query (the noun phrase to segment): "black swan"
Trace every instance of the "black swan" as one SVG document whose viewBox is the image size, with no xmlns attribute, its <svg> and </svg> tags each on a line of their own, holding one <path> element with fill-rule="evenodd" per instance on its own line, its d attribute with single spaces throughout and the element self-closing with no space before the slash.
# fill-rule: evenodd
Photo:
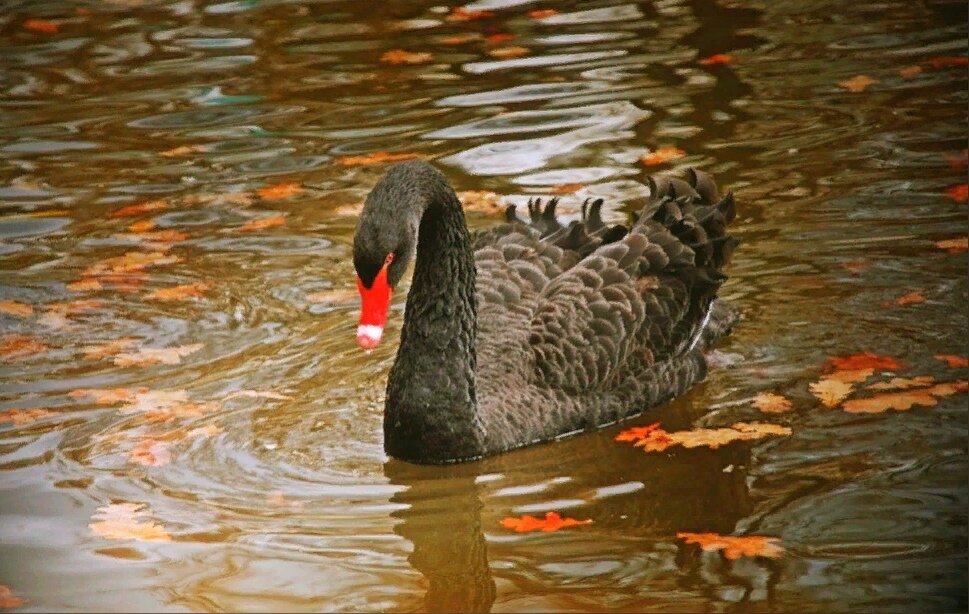
<svg viewBox="0 0 969 614">
<path fill-rule="evenodd" d="M 725 232 L 736 214 L 732 194 L 720 199 L 714 180 L 705 173 L 691 169 L 687 180 L 650 177 L 651 199 L 630 226 L 603 224 L 600 199 L 583 207 L 582 219 L 565 227 L 555 218 L 556 201 L 529 203 L 529 223 L 519 220 L 512 205 L 506 212 L 506 224 L 469 234 L 460 200 L 444 176 L 425 161 L 410 161 L 393 166 L 368 195 L 354 235 L 353 257 L 363 304 L 356 342 L 367 350 L 377 346 L 385 325 L 391 294 L 413 259 L 415 271 L 407 298 L 399 348 L 388 378 L 384 418 L 385 450 L 391 457 L 419 463 L 444 463 L 470 460 L 616 422 L 675 397 L 706 376 L 703 348 L 730 329 L 734 312 L 714 298 L 736 241 Z"/>
</svg>

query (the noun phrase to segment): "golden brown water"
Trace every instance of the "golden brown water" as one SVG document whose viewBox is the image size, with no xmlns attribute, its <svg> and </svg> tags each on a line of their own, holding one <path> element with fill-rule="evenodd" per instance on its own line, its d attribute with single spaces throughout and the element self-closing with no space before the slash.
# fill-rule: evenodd
<svg viewBox="0 0 969 614">
<path fill-rule="evenodd" d="M 965 183 L 966 79 L 965 2 L 551 2 L 479 1 L 493 16 L 457 22 L 432 3 L 104 0 L 96 2 L 4 2 L 0 17 L 0 298 L 33 307 L 32 315 L 0 313 L 3 334 L 29 336 L 47 349 L 0 362 L 0 410 L 41 408 L 52 412 L 28 423 L 0 422 L 0 581 L 36 610 L 319 610 L 947 611 L 967 608 L 967 439 L 965 394 L 902 412 L 858 415 L 824 408 L 809 391 L 827 358 L 869 350 L 905 362 L 905 377 L 966 378 L 933 355 L 966 355 L 966 254 L 940 249 L 934 242 L 966 236 L 966 200 L 950 188 Z M 518 204 L 563 184 L 584 184 L 563 203 L 601 195 L 615 220 L 642 204 L 646 171 L 639 156 L 664 145 L 687 153 L 654 171 L 705 168 L 736 193 L 741 211 L 734 229 L 742 240 L 723 291 L 745 318 L 719 350 L 716 370 L 686 396 L 631 423 L 673 430 L 757 420 L 790 426 L 790 437 L 648 454 L 616 440 L 617 427 L 456 467 L 419 467 L 386 459 L 382 450 L 382 397 L 402 311 L 392 311 L 389 339 L 370 356 L 355 348 L 355 301 L 320 302 L 314 293 L 354 288 L 349 249 L 355 217 L 340 207 L 360 201 L 387 166 L 347 166 L 340 157 L 384 151 L 416 153 L 433 160 L 460 190 L 491 190 Z M 69 289 L 93 264 L 133 251 L 149 252 L 125 228 L 142 219 L 188 235 L 159 254 L 179 258 L 84 293 Z M 180 414 L 165 423 L 71 391 L 143 387 L 153 391 L 185 391 Z M 785 555 L 731 560 L 676 539 L 677 531 L 778 536 Z M 170 541 L 110 539 L 89 528 L 100 507 L 143 503 L 142 523 L 157 522 Z M 87 358 L 83 348 L 126 337 L 136 339 L 126 351 L 205 344 L 173 364 L 117 366 L 113 357 Z M 594 523 L 551 533 L 518 534 L 501 527 L 501 518 L 552 510 Z M 153 290 L 191 283 L 209 284 L 200 298 L 171 302 L 148 297 Z M 790 397 L 793 411 L 765 417 L 750 402 L 764 390 Z M 252 197 L 252 190 L 292 181 L 303 189 L 287 199 Z M 380 56 L 391 49 L 433 54 L 420 64 L 388 64 Z M 168 208 L 129 217 L 109 217 L 120 207 L 160 199 Z M 101 302 L 60 317 L 44 305 L 89 297 Z M 281 214 L 286 222 L 246 233 L 244 223 Z M 878 80 L 855 93 L 838 84 L 860 75 Z M 135 449 L 144 438 L 168 441 L 140 456 Z M 29 28 L 30 18 L 56 23 L 56 33 Z M 926 300 L 898 306 L 894 299 L 915 290 Z M 270 391 L 287 398 L 230 395 L 241 390 Z M 727 64 L 699 62 L 720 52 L 734 56 Z M 496 218 L 472 213 L 476 227 Z"/>
</svg>

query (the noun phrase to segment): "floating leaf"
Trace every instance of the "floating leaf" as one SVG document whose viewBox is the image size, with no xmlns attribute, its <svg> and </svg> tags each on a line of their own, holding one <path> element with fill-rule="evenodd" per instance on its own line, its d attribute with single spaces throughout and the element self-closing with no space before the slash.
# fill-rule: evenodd
<svg viewBox="0 0 969 614">
<path fill-rule="evenodd" d="M 677 532 L 676 537 L 689 543 L 698 544 L 704 551 L 711 552 L 722 551 L 725 557 L 730 560 L 736 560 L 742 557 L 759 557 L 777 558 L 783 554 L 784 550 L 778 543 L 780 538 L 761 536 L 724 536 L 714 533 L 699 533 Z"/>
<path fill-rule="evenodd" d="M 498 47 L 487 51 L 488 55 L 501 59 L 511 59 L 521 57 L 530 53 L 530 49 L 522 46 L 508 46 L 504 47 Z"/>
<path fill-rule="evenodd" d="M 498 33 L 487 36 L 485 39 L 489 44 L 495 45 L 504 43 L 515 39 L 516 35 L 509 33 Z"/>
<path fill-rule="evenodd" d="M 265 200 L 279 200 L 289 198 L 303 192 L 304 190 L 299 183 L 293 182 L 285 182 L 257 189 L 256 193 Z"/>
<path fill-rule="evenodd" d="M 442 44 L 451 45 L 458 45 L 480 39 L 480 35 L 474 34 L 467 34 L 465 35 L 460 35 L 445 37 L 439 40 Z"/>
<path fill-rule="evenodd" d="M 699 60 L 699 63 L 703 65 L 719 65 L 732 63 L 736 59 L 732 55 L 724 53 L 718 53 Z"/>
<path fill-rule="evenodd" d="M 172 539 L 163 526 L 151 521 L 142 522 L 138 520 L 147 514 L 143 504 L 121 503 L 99 507 L 92 519 L 98 521 L 90 523 L 89 527 L 94 534 L 112 540 L 168 541 Z"/>
<path fill-rule="evenodd" d="M 20 607 L 26 603 L 27 600 L 14 596 L 10 588 L 5 585 L 0 585 L 0 608 L 15 608 Z"/>
<path fill-rule="evenodd" d="M 395 65 L 406 64 L 422 64 L 432 61 L 433 57 L 431 53 L 423 52 L 410 52 L 400 49 L 395 49 L 382 54 L 380 58 L 381 62 Z"/>
<path fill-rule="evenodd" d="M 143 367 L 158 364 L 174 365 L 180 363 L 182 358 L 198 351 L 205 347 L 202 343 L 166 348 L 144 348 L 132 353 L 118 353 L 114 359 L 114 364 L 120 367 Z"/>
<path fill-rule="evenodd" d="M 333 211 L 333 214 L 339 216 L 345 216 L 356 217 L 363 211 L 363 202 L 358 203 L 347 204 L 336 207 Z"/>
<path fill-rule="evenodd" d="M 262 230 L 281 225 L 286 224 L 286 216 L 282 214 L 278 215 L 254 219 L 250 220 L 235 230 L 239 232 L 250 232 Z"/>
<path fill-rule="evenodd" d="M 196 403 L 189 400 L 185 390 L 162 391 L 138 390 L 134 395 L 120 410 L 123 414 L 143 414 L 146 421 L 154 422 L 167 422 L 180 418 L 197 417 L 220 409 L 220 404 L 211 402 L 207 403 Z"/>
<path fill-rule="evenodd" d="M 860 370 L 869 369 L 895 371 L 900 370 L 905 368 L 905 366 L 890 356 L 883 356 L 877 355 L 871 352 L 867 351 L 851 355 L 831 358 L 826 362 L 825 368 L 843 371 Z"/>
<path fill-rule="evenodd" d="M 842 267 L 853 273 L 860 273 L 869 268 L 870 266 L 870 261 L 861 259 L 863 260 L 843 261 L 845 262 L 840 263 Z"/>
<path fill-rule="evenodd" d="M 850 395 L 854 388 L 851 383 L 829 378 L 822 378 L 820 381 L 809 384 L 809 389 L 821 402 L 826 408 L 833 408 L 837 406 L 846 398 Z"/>
<path fill-rule="evenodd" d="M 384 151 L 372 152 L 374 153 L 352 156 L 341 156 L 336 158 L 336 162 L 344 166 L 362 166 L 420 158 L 419 154 L 411 153 L 392 153 Z"/>
<path fill-rule="evenodd" d="M 149 252 L 132 251 L 120 256 L 106 259 L 93 265 L 84 271 L 83 276 L 88 277 L 97 277 L 115 275 L 122 275 L 141 272 L 150 267 L 176 263 L 182 260 L 177 256 L 163 253 L 159 251 Z"/>
<path fill-rule="evenodd" d="M 450 13 L 445 18 L 446 21 L 453 22 L 460 22 L 480 19 L 493 17 L 495 12 L 482 10 L 470 10 L 460 7 L 456 7 L 451 9 Z"/>
<path fill-rule="evenodd" d="M 552 9 L 535 9 L 537 10 L 532 10 L 527 13 L 530 18 L 538 20 L 560 14 L 558 10 Z"/>
<path fill-rule="evenodd" d="M 704 446 L 713 449 L 736 441 L 755 440 L 770 436 L 786 436 L 792 433 L 790 428 L 774 424 L 737 422 L 727 428 L 702 428 L 686 431 L 667 432 L 661 429 L 653 429 L 633 445 L 642 448 L 647 452 L 656 452 L 663 451 L 670 447 L 677 445 L 687 448 L 692 448 Z"/>
<path fill-rule="evenodd" d="M 294 397 L 271 391 L 261 391 L 244 389 L 242 390 L 236 391 L 224 397 L 225 400 L 228 400 L 241 397 L 254 398 L 264 398 L 276 400 L 294 400 Z"/>
<path fill-rule="evenodd" d="M 969 184 L 964 183 L 949 187 L 945 191 L 947 197 L 956 202 L 964 203 L 969 201 Z"/>
<path fill-rule="evenodd" d="M 170 442 L 148 438 L 139 441 L 128 453 L 128 461 L 147 466 L 162 466 L 168 464 L 171 460 Z"/>
<path fill-rule="evenodd" d="M 768 392 L 760 392 L 754 399 L 752 403 L 759 411 L 766 413 L 782 413 L 788 411 L 792 408 L 791 402 L 783 396 Z"/>
<path fill-rule="evenodd" d="M 67 394 L 69 397 L 77 399 L 84 398 L 90 398 L 95 404 L 102 405 L 108 405 L 131 402 L 135 400 L 138 394 L 149 392 L 147 388 L 132 389 L 124 388 L 117 388 L 115 389 L 76 389 Z"/>
<path fill-rule="evenodd" d="M 109 217 L 114 218 L 129 217 L 139 215 L 146 213 L 164 210 L 170 207 L 164 200 L 152 200 L 121 208 L 111 213 Z"/>
<path fill-rule="evenodd" d="M 922 67 L 917 65 L 912 65 L 899 70 L 899 75 L 903 77 L 911 77 L 916 76 L 922 73 L 923 71 Z"/>
<path fill-rule="evenodd" d="M 187 433 L 188 436 L 193 437 L 199 437 L 208 438 L 216 436 L 224 432 L 224 429 L 216 425 L 210 425 L 212 424 L 202 427 L 198 427 L 191 430 Z"/>
<path fill-rule="evenodd" d="M 969 164 L 969 150 L 963 149 L 960 155 L 947 155 L 945 156 L 952 170 L 958 171 L 966 168 Z"/>
<path fill-rule="evenodd" d="M 887 381 L 871 384 L 868 388 L 872 390 L 902 390 L 917 387 L 927 386 L 933 384 L 935 380 L 932 376 L 924 375 L 926 376 L 917 376 L 913 378 L 893 378 Z"/>
<path fill-rule="evenodd" d="M 33 307 L 29 305 L 12 300 L 0 300 L 0 312 L 19 317 L 28 317 L 33 315 L 34 311 Z"/>
<path fill-rule="evenodd" d="M 950 368 L 962 368 L 969 367 L 969 359 L 956 355 L 938 354 L 933 357 L 938 360 L 946 362 Z"/>
<path fill-rule="evenodd" d="M 134 222 L 128 226 L 128 231 L 135 233 L 141 233 L 150 231 L 154 229 L 157 224 L 152 220 L 148 219 L 146 220 L 141 220 Z"/>
<path fill-rule="evenodd" d="M 145 298 L 149 299 L 165 301 L 182 301 L 194 298 L 201 298 L 210 289 L 211 284 L 204 282 L 193 283 L 158 289 L 147 294 Z"/>
<path fill-rule="evenodd" d="M 866 75 L 858 75 L 850 79 L 842 81 L 839 81 L 839 85 L 850 92 L 857 93 L 863 92 L 870 86 L 880 81 L 876 80 Z"/>
<path fill-rule="evenodd" d="M 29 19 L 22 24 L 24 28 L 32 31 L 47 34 L 54 34 L 58 32 L 59 24 L 52 21 L 37 19 Z"/>
<path fill-rule="evenodd" d="M 969 238 L 965 237 L 961 237 L 959 238 L 942 240 L 935 242 L 936 246 L 951 253 L 957 253 L 969 250 Z"/>
<path fill-rule="evenodd" d="M 32 337 L 15 334 L 10 334 L 0 337 L 0 360 L 9 361 L 25 358 L 45 351 L 48 349 L 46 345 Z"/>
<path fill-rule="evenodd" d="M 70 324 L 69 317 L 75 315 L 98 309 L 102 306 L 101 300 L 93 299 L 77 299 L 75 300 L 52 303 L 45 306 L 45 314 L 38 319 L 38 323 L 51 328 L 58 329 L 63 328 Z"/>
<path fill-rule="evenodd" d="M 873 397 L 846 401 L 843 406 L 844 411 L 851 413 L 882 413 L 889 410 L 905 411 L 915 406 L 937 406 L 937 398 L 944 397 L 969 390 L 969 383 L 962 381 L 943 383 L 928 388 L 881 394 Z"/>
<path fill-rule="evenodd" d="M 685 151 L 673 146 L 661 147 L 650 153 L 640 158 L 640 160 L 644 165 L 649 166 L 659 165 L 674 159 L 679 158 L 685 155 Z"/>
<path fill-rule="evenodd" d="M 635 427 L 622 431 L 615 437 L 615 441 L 620 442 L 634 442 L 648 437 L 655 431 L 660 429 L 660 422 L 656 422 L 649 425 L 641 427 Z"/>
<path fill-rule="evenodd" d="M 573 518 L 561 517 L 556 511 L 546 512 L 544 519 L 528 515 L 524 515 L 519 518 L 507 517 L 501 520 L 501 525 L 506 528 L 514 530 L 519 533 L 535 531 L 554 532 L 566 527 L 592 524 L 592 519 L 578 520 Z"/>
<path fill-rule="evenodd" d="M 137 338 L 125 337 L 99 345 L 92 345 L 81 348 L 85 358 L 90 359 L 99 359 L 113 356 L 122 352 L 128 347 L 137 342 Z"/>
<path fill-rule="evenodd" d="M 0 422 L 11 422 L 16 425 L 28 424 L 46 416 L 51 415 L 50 411 L 39 408 L 24 410 L 17 408 L 13 408 L 5 411 L 0 411 Z"/>
<path fill-rule="evenodd" d="M 206 150 L 205 146 L 201 145 L 182 145 L 159 153 L 160 155 L 166 157 L 179 157 L 193 154 L 194 153 L 202 152 Z"/>
<path fill-rule="evenodd" d="M 82 292 L 95 291 L 103 289 L 103 286 L 98 279 L 87 277 L 89 278 L 82 278 L 74 282 L 68 283 L 66 287 L 68 291 L 78 293 Z"/>
</svg>

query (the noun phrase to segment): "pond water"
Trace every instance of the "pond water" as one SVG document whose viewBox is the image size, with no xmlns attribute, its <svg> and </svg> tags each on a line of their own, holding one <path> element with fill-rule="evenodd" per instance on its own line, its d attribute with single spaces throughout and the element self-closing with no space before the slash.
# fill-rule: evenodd
<svg viewBox="0 0 969 614">
<path fill-rule="evenodd" d="M 0 363 L 0 411 L 45 409 L 0 422 L 0 578 L 27 610 L 546 611 L 949 611 L 967 608 L 967 413 L 964 393 L 902 411 L 857 413 L 825 408 L 810 390 L 831 357 L 870 352 L 905 363 L 894 375 L 952 382 L 967 376 L 935 355 L 966 356 L 966 252 L 943 242 L 966 237 L 967 14 L 965 2 L 661 0 L 653 3 L 480 1 L 462 9 L 424 2 L 110 0 L 30 2 L 10 0 L 0 12 L 0 296 L 4 355 Z M 737 197 L 739 246 L 722 293 L 744 317 L 716 352 L 710 377 L 682 397 L 626 424 L 456 467 L 422 467 L 387 459 L 382 448 L 382 391 L 396 346 L 404 293 L 396 298 L 386 343 L 367 356 L 354 343 L 357 309 L 350 251 L 356 209 L 388 164 L 350 157 L 377 153 L 415 154 L 433 161 L 460 191 L 489 190 L 510 204 L 560 191 L 567 217 L 585 197 L 605 197 L 608 217 L 618 220 L 642 206 L 648 173 L 682 174 L 689 165 L 709 171 Z M 788 426 L 791 436 L 650 454 L 614 439 L 621 429 L 659 421 L 667 431 L 759 421 Z M 777 537 L 782 556 L 729 558 L 676 538 L 681 531 Z M 549 511 L 594 522 L 553 532 L 515 533 L 501 519 Z M 751 403 L 763 391 L 790 398 L 791 411 L 765 415 Z M 651 167 L 640 160 L 660 147 L 677 147 L 685 155 Z M 197 295 L 183 300 L 155 291 L 185 285 Z M 475 228 L 498 222 L 491 212 L 468 213 Z M 84 390 L 124 390 L 105 401 Z M 136 521 L 140 540 L 121 534 Z"/>
</svg>

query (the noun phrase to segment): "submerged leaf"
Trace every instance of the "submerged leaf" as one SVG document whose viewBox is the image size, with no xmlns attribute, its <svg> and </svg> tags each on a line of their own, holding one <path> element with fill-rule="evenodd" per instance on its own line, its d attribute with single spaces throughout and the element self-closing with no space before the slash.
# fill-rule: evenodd
<svg viewBox="0 0 969 614">
<path fill-rule="evenodd" d="M 559 11 L 552 9 L 536 9 L 528 12 L 528 16 L 533 19 L 542 19 L 553 16 L 559 14 Z"/>
<path fill-rule="evenodd" d="M 90 359 L 99 359 L 119 354 L 138 340 L 130 337 L 125 337 L 99 345 L 92 345 L 81 348 L 85 358 Z"/>
<path fill-rule="evenodd" d="M 705 65 L 715 65 L 728 64 L 734 62 L 734 56 L 726 53 L 718 53 L 699 60 L 699 63 Z"/>
<path fill-rule="evenodd" d="M 132 273 L 139 273 L 150 267 L 176 263 L 182 261 L 178 256 L 170 255 L 159 251 L 149 252 L 132 251 L 119 256 L 106 259 L 87 268 L 82 275 L 86 277 L 102 277 L 116 275 L 126 275 Z"/>
<path fill-rule="evenodd" d="M 336 158 L 336 162 L 344 166 L 361 166 L 414 159 L 420 158 L 419 154 L 402 152 L 398 153 L 394 153 L 383 151 L 379 151 L 371 153 L 353 156 L 341 156 Z"/>
<path fill-rule="evenodd" d="M 563 518 L 556 512 L 546 512 L 544 519 L 528 515 L 524 515 L 519 518 L 507 517 L 501 520 L 501 525 L 506 528 L 513 529 L 517 532 L 521 533 L 534 531 L 553 532 L 565 527 L 592 524 L 592 519 L 579 520 L 567 517 Z"/>
<path fill-rule="evenodd" d="M 236 229 L 239 232 L 248 232 L 257 231 L 285 224 L 286 220 L 286 216 L 282 214 L 250 220 Z"/>
<path fill-rule="evenodd" d="M 28 317 L 33 315 L 34 311 L 33 307 L 29 305 L 12 300 L 0 300 L 0 312 L 19 317 Z"/>
<path fill-rule="evenodd" d="M 128 367 L 132 366 L 143 367 L 158 364 L 174 365 L 180 363 L 182 358 L 198 351 L 205 347 L 202 343 L 166 348 L 143 348 L 133 353 L 118 353 L 114 359 L 114 364 L 120 367 Z"/>
<path fill-rule="evenodd" d="M 46 345 L 32 337 L 16 334 L 11 334 L 0 337 L 0 360 L 9 361 L 25 358 L 45 351 L 48 349 Z"/>
<path fill-rule="evenodd" d="M 147 294 L 144 298 L 165 301 L 181 301 L 193 298 L 201 298 L 212 285 L 203 281 L 193 283 L 158 289 Z"/>
<path fill-rule="evenodd" d="M 148 392 L 147 388 L 132 389 L 124 388 L 118 388 L 114 389 L 76 389 L 67 394 L 69 397 L 77 399 L 86 397 L 91 399 L 95 404 L 106 405 L 129 402 L 134 400 L 138 394 Z"/>
<path fill-rule="evenodd" d="M 277 184 L 270 186 L 257 189 L 256 192 L 260 197 L 266 200 L 279 200 L 292 197 L 301 193 L 303 189 L 299 183 L 293 182 L 286 182 Z"/>
<path fill-rule="evenodd" d="M 761 536 L 724 536 L 714 533 L 700 533 L 678 532 L 677 537 L 689 543 L 697 544 L 705 551 L 709 552 L 722 551 L 727 559 L 736 560 L 742 557 L 753 557 L 758 556 L 770 558 L 777 558 L 783 554 L 784 550 L 778 543 L 780 538 Z"/>
<path fill-rule="evenodd" d="M 874 79 L 866 75 L 858 75 L 850 79 L 842 81 L 839 81 L 839 85 L 850 92 L 857 93 L 863 92 L 870 86 L 879 82 L 877 79 Z"/>
<path fill-rule="evenodd" d="M 26 600 L 16 596 L 12 593 L 11 589 L 5 585 L 0 585 L 0 608 L 16 608 L 22 606 L 26 601 Z"/>
<path fill-rule="evenodd" d="M 498 47 L 487 51 L 488 55 L 501 59 L 511 59 L 521 57 L 526 55 L 531 52 L 529 48 L 518 46 L 507 46 L 505 47 Z"/>
<path fill-rule="evenodd" d="M 924 303 L 926 299 L 920 291 L 913 291 L 902 295 L 892 301 L 887 302 L 887 303 L 901 306 Z"/>
<path fill-rule="evenodd" d="M 964 203 L 969 199 L 969 184 L 962 184 L 951 186 L 945 190 L 946 196 L 955 202 Z"/>
<path fill-rule="evenodd" d="M 37 408 L 26 410 L 15 408 L 3 411 L 0 411 L 0 422 L 10 422 L 16 425 L 28 424 L 46 416 L 51 415 L 50 411 L 41 408 Z"/>
<path fill-rule="evenodd" d="M 935 242 L 936 246 L 951 253 L 957 253 L 969 250 L 969 237 L 960 237 L 960 238 L 941 240 Z"/>
<path fill-rule="evenodd" d="M 32 31 L 47 34 L 54 34 L 58 32 L 59 28 L 59 24 L 53 21 L 38 19 L 28 19 L 23 24 L 24 28 Z"/>
<path fill-rule="evenodd" d="M 275 400 L 294 400 L 294 397 L 282 394 L 272 391 L 262 391 L 243 389 L 244 390 L 235 391 L 224 397 L 224 400 L 228 400 L 241 397 L 254 398 L 265 398 Z"/>
<path fill-rule="evenodd" d="M 456 7 L 451 9 L 450 13 L 445 18 L 446 21 L 453 22 L 460 22 L 480 19 L 493 17 L 495 12 L 483 10 L 471 10 L 460 7 Z"/>
<path fill-rule="evenodd" d="M 146 438 L 138 442 L 128 453 L 128 461 L 147 466 L 162 466 L 168 464 L 171 460 L 170 442 L 161 440 Z"/>
<path fill-rule="evenodd" d="M 126 206 L 112 212 L 109 217 L 113 218 L 128 217 L 144 214 L 145 213 L 164 210 L 169 208 L 168 202 L 161 200 L 154 200 L 140 203 L 134 205 Z"/>
<path fill-rule="evenodd" d="M 411 52 L 401 49 L 395 49 L 383 53 L 380 58 L 381 62 L 395 65 L 404 64 L 422 64 L 432 61 L 433 57 L 431 53 L 423 52 Z"/>
</svg>

